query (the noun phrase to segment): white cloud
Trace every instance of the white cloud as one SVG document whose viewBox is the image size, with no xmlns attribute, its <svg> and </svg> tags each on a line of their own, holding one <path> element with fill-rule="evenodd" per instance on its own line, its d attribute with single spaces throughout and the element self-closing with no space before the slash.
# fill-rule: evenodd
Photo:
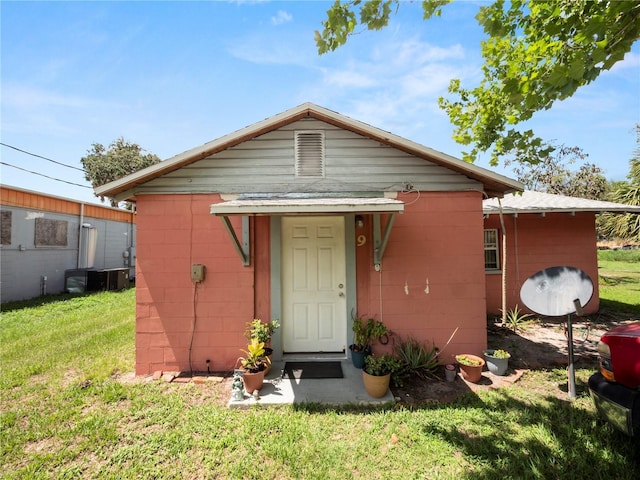
<svg viewBox="0 0 640 480">
<path fill-rule="evenodd" d="M 50 91 L 19 85 L 4 84 L 3 87 L 3 103 L 5 107 L 12 107 L 24 109 L 32 109 L 46 107 L 55 107 L 80 108 L 89 107 L 98 103 L 97 101 L 73 95 L 63 95 Z"/>
<path fill-rule="evenodd" d="M 274 65 L 305 65 L 306 59 L 303 52 L 293 44 L 287 43 L 269 44 L 257 38 L 247 38 L 232 46 L 229 50 L 230 54 L 237 58 L 253 63 L 258 64 L 265 65 L 269 64 Z"/>
<path fill-rule="evenodd" d="M 438 97 L 447 95 L 447 89 L 452 79 L 459 78 L 466 84 L 472 85 L 477 78 L 480 66 L 479 59 L 470 57 L 469 52 L 459 44 L 439 46 L 413 38 L 401 38 L 395 37 L 366 46 L 351 55 L 347 52 L 340 52 L 336 55 L 322 57 L 322 77 L 318 84 L 306 89 L 305 93 L 312 94 L 310 99 L 351 117 L 454 155 L 458 154 L 460 150 L 451 139 L 452 128 L 446 115 L 438 106 Z M 359 60 L 345 60 L 345 55 Z"/>
<path fill-rule="evenodd" d="M 442 47 L 433 45 L 414 39 L 408 39 L 398 43 L 394 43 L 386 44 L 374 51 L 372 56 L 374 61 L 391 61 L 394 66 L 406 68 L 408 66 L 428 63 L 445 61 L 460 60 L 465 57 L 465 52 L 463 47 L 459 44 L 448 47 Z"/>
<path fill-rule="evenodd" d="M 416 97 L 431 97 L 444 95 L 446 91 L 451 79 L 460 77 L 462 73 L 460 69 L 444 64 L 430 64 L 412 72 L 409 72 L 399 79 L 399 83 L 405 95 Z"/>
<path fill-rule="evenodd" d="M 465 63 L 465 51 L 460 45 L 444 48 L 412 39 L 399 42 L 388 42 L 380 45 L 370 52 L 369 61 L 342 62 L 339 67 L 324 67 L 323 83 L 326 89 L 333 89 L 334 95 L 346 98 L 356 111 L 356 117 L 379 124 L 385 118 L 390 121 L 405 116 L 408 112 L 419 111 L 438 112 L 437 102 L 438 96 L 445 95 L 451 79 L 469 77 L 476 69 Z"/>
<path fill-rule="evenodd" d="M 86 127 L 86 118 L 92 115 L 101 117 L 107 112 L 120 111 L 127 108 L 124 104 L 103 99 L 99 99 L 71 94 L 59 93 L 55 91 L 30 86 L 8 83 L 3 85 L 2 110 L 2 130 L 6 132 L 39 132 L 43 135 L 50 133 L 54 135 L 69 135 Z M 85 118 L 85 124 L 79 123 L 78 118 Z"/>
<path fill-rule="evenodd" d="M 635 53 L 637 52 L 629 51 L 625 56 L 623 60 L 615 64 L 611 70 L 616 69 L 637 68 L 640 67 L 640 53 Z"/>
<path fill-rule="evenodd" d="M 287 23 L 293 20 L 293 16 L 289 13 L 283 10 L 279 10 L 276 15 L 271 17 L 271 23 L 274 25 L 280 25 L 286 23 Z"/>
<path fill-rule="evenodd" d="M 373 76 L 360 72 L 349 69 L 346 70 L 325 70 L 325 77 L 324 81 L 326 85 L 341 88 L 362 88 L 374 86 L 378 83 Z"/>
</svg>

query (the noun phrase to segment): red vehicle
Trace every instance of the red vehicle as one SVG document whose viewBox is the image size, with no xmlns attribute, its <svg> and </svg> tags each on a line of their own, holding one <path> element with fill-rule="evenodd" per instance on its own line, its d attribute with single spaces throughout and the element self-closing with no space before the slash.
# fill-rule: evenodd
<svg viewBox="0 0 640 480">
<path fill-rule="evenodd" d="M 589 380 L 589 388 L 596 407 L 600 414 L 618 429 L 630 436 L 640 435 L 640 323 L 634 323 L 614 328 L 602 336 L 598 348 L 600 359 L 600 372 L 593 374 Z"/>
</svg>

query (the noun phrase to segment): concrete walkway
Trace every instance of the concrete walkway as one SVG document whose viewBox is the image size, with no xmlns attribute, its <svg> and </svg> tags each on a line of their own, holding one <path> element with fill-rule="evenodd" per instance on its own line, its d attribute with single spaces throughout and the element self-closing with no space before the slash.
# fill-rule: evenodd
<svg viewBox="0 0 640 480">
<path fill-rule="evenodd" d="M 394 397 L 389 389 L 383 398 L 374 398 L 368 395 L 364 387 L 361 370 L 354 367 L 350 360 L 341 360 L 341 365 L 344 377 L 335 379 L 295 379 L 281 378 L 285 362 L 274 362 L 271 372 L 266 377 L 257 399 L 245 393 L 245 399 L 241 401 L 229 401 L 228 406 L 232 408 L 244 408 L 254 405 L 294 404 L 317 403 L 332 405 L 346 405 L 350 404 L 363 405 L 380 405 L 394 402 Z"/>
</svg>

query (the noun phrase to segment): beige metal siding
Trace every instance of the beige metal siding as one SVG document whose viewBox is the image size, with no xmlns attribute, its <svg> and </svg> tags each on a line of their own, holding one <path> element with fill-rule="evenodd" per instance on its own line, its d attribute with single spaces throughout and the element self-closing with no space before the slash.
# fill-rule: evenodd
<svg viewBox="0 0 640 480">
<path fill-rule="evenodd" d="M 141 185 L 135 188 L 135 193 L 230 193 L 365 192 L 399 191 L 409 184 L 420 191 L 440 191 L 482 189 L 481 183 L 453 171 L 368 138 L 314 119 L 307 119 L 298 121 L 274 131 L 262 135 Z M 325 132 L 325 178 L 303 178 L 295 176 L 295 159 L 294 134 L 295 130 L 320 130 Z"/>
</svg>

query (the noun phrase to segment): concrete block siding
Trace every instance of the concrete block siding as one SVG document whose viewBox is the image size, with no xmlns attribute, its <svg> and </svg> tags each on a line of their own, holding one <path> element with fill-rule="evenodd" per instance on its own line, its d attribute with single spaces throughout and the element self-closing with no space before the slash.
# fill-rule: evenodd
<svg viewBox="0 0 640 480">
<path fill-rule="evenodd" d="M 8 186 L 1 186 L 0 191 L 0 209 L 9 214 L 6 219 L 10 233 L 1 248 L 1 278 L 0 293 L 2 302 L 27 299 L 39 296 L 43 293 L 54 294 L 63 292 L 65 288 L 65 270 L 78 268 L 78 247 L 81 224 L 89 224 L 98 231 L 94 268 L 99 269 L 128 267 L 128 259 L 123 258 L 123 253 L 136 244 L 136 216 L 134 212 L 103 206 L 84 203 Z M 35 245 L 35 220 L 38 218 L 63 221 L 67 223 L 67 245 L 53 246 Z M 135 268 L 130 268 L 130 275 L 135 276 Z M 46 277 L 46 285 L 43 285 L 43 277 Z"/>
<path fill-rule="evenodd" d="M 217 194 L 209 195 L 146 195 L 138 197 L 138 239 L 146 247 L 138 252 L 136 370 L 138 374 L 147 374 L 157 370 L 206 370 L 206 359 L 211 360 L 210 368 L 217 370 L 232 370 L 246 343 L 244 335 L 246 323 L 253 318 L 270 318 L 269 251 L 269 222 L 259 217 L 253 219 L 252 264 L 246 267 L 242 265 L 219 219 L 208 214 L 209 205 L 221 201 Z M 388 327 L 401 335 L 410 335 L 442 347 L 457 327 L 458 331 L 447 350 L 452 354 L 462 351 L 480 353 L 486 346 L 484 265 L 482 233 L 481 193 L 475 192 L 428 192 L 421 195 L 396 221 L 380 273 L 373 268 L 371 242 L 356 250 L 357 299 L 358 311 L 383 320 Z M 196 263 L 205 264 L 207 271 L 204 282 L 195 285 L 190 279 L 190 266 Z M 364 232 L 371 239 L 371 217 L 365 215 Z M 232 219 L 239 229 L 239 219 Z M 188 360 L 191 345 L 191 366 Z"/>
</svg>

